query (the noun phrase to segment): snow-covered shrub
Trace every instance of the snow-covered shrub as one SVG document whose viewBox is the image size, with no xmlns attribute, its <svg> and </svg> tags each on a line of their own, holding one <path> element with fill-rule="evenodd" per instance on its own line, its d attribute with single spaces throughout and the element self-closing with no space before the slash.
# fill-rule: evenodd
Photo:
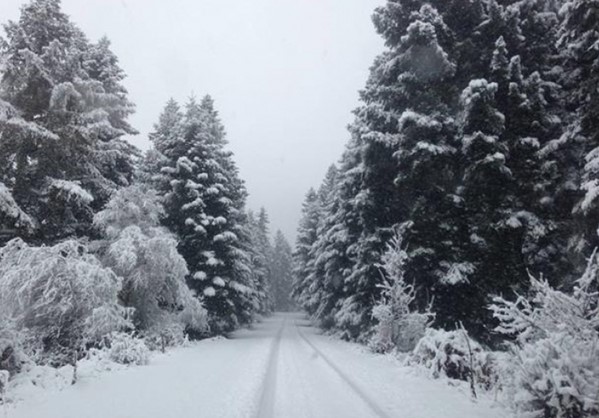
<svg viewBox="0 0 599 418">
<path fill-rule="evenodd" d="M 103 231 L 105 238 L 99 244 L 102 261 L 123 278 L 123 287 L 119 295 L 121 302 L 126 306 L 135 308 L 134 323 L 139 330 L 156 330 L 178 318 L 187 328 L 203 332 L 207 326 L 205 311 L 197 299 L 193 298 L 185 282 L 185 278 L 188 273 L 186 262 L 177 250 L 177 241 L 169 232 L 158 225 L 162 210 L 154 192 L 145 190 L 142 186 L 132 186 L 119 190 L 110 200 L 105 209 L 97 214 L 94 220 L 96 227 Z"/>
<path fill-rule="evenodd" d="M 594 417 L 599 415 L 599 295 L 598 286 L 599 260 L 594 252 L 583 276 L 578 280 L 572 292 L 568 293 L 552 288 L 548 282 L 531 277 L 530 297 L 519 296 L 515 301 L 508 301 L 502 298 L 496 298 L 491 308 L 500 325 L 497 330 L 514 338 L 509 359 L 504 366 L 505 370 L 502 374 L 502 387 L 518 413 L 526 417 L 553 418 Z"/>
<path fill-rule="evenodd" d="M 493 353 L 485 350 L 462 330 L 448 331 L 438 329 L 428 328 L 425 333 L 407 359 L 407 364 L 420 366 L 426 369 L 433 378 L 445 377 L 467 381 L 473 378 L 474 384 L 485 389 L 490 389 L 495 383 L 497 379 L 496 364 L 496 359 Z"/>
<path fill-rule="evenodd" d="M 178 319 L 185 328 L 186 332 L 190 332 L 197 336 L 200 335 L 206 334 L 210 331 L 208 324 L 208 315 L 206 310 L 197 298 L 193 296 L 191 291 L 187 287 L 183 287 L 181 295 L 181 301 L 182 309 L 178 314 Z"/>
<path fill-rule="evenodd" d="M 404 276 L 405 265 L 408 258 L 406 251 L 402 247 L 403 240 L 400 227 L 388 244 L 385 252 L 382 256 L 381 263 L 383 283 L 379 286 L 382 288 L 381 298 L 377 304 L 373 307 L 372 314 L 377 321 L 374 334 L 370 342 L 371 349 L 376 352 L 387 352 L 395 348 L 403 352 L 411 351 L 424 335 L 425 331 L 430 324 L 435 315 L 429 309 L 423 313 L 414 310 L 412 304 L 416 298 L 416 293 L 413 285 L 406 283 Z"/>
<path fill-rule="evenodd" d="M 59 364 L 71 362 L 75 351 L 81 348 L 85 343 L 93 341 L 113 331 L 129 326 L 127 318 L 128 311 L 119 305 L 117 295 L 121 288 L 121 281 L 112 270 L 105 268 L 79 241 L 71 240 L 49 247 L 32 247 L 19 239 L 13 239 L 0 250 L 0 305 L 17 330 L 27 330 L 30 337 L 27 343 L 41 348 L 47 360 Z"/>
<path fill-rule="evenodd" d="M 164 351 L 166 348 L 180 346 L 186 342 L 185 333 L 185 327 L 180 322 L 172 322 L 172 323 L 164 325 L 158 328 L 148 330 L 143 333 L 143 338 L 148 348 L 153 351 L 159 350 Z"/>
<path fill-rule="evenodd" d="M 110 340 L 109 356 L 111 360 L 121 364 L 126 364 L 145 365 L 149 363 L 149 356 L 150 352 L 147 346 L 143 340 L 135 337 L 127 333 L 119 332 L 112 335 Z"/>
</svg>

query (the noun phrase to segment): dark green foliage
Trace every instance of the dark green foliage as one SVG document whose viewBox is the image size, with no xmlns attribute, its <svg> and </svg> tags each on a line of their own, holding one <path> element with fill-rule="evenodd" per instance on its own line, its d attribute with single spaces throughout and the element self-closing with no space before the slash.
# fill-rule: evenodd
<svg viewBox="0 0 599 418">
<path fill-rule="evenodd" d="M 432 299 L 437 325 L 452 329 L 461 321 L 473 335 L 492 344 L 494 323 L 487 309 L 492 296 L 527 291 L 529 271 L 554 277 L 569 277 L 580 267 L 597 223 L 592 214 L 597 167 L 592 146 L 576 144 L 567 125 L 583 119 L 571 119 L 563 93 L 569 89 L 559 63 L 570 67 L 581 81 L 583 73 L 592 78 L 593 66 L 577 72 L 581 65 L 580 42 L 569 49 L 558 49 L 558 35 L 566 45 L 577 37 L 589 43 L 594 13 L 583 14 L 581 7 L 592 8 L 591 2 L 571 1 L 560 16 L 558 2 L 547 0 L 501 1 L 465 0 L 436 1 L 390 0 L 373 14 L 374 25 L 385 41 L 386 50 L 375 60 L 350 132 L 351 137 L 326 202 L 312 192 L 306 203 L 296 251 L 295 292 L 298 302 L 325 325 L 341 330 L 348 338 L 363 338 L 372 327 L 371 309 L 380 292 L 380 255 L 394 227 L 402 225 L 407 248 L 406 280 L 416 285 L 418 306 L 425 307 Z M 588 116 L 574 136 L 592 128 L 592 84 L 585 82 L 575 84 L 585 104 L 578 112 Z M 586 214 L 584 226 L 570 215 L 579 208 Z M 585 30 L 573 24 L 583 18 Z M 585 237 L 585 241 L 576 245 L 576 236 Z M 585 172 L 582 157 L 588 153 Z M 589 190 L 582 201 L 582 188 Z"/>
</svg>

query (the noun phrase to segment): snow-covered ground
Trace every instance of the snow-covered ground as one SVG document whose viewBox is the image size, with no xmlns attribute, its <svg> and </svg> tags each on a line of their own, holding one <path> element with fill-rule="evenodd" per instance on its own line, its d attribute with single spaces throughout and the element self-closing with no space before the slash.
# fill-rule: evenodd
<svg viewBox="0 0 599 418">
<path fill-rule="evenodd" d="M 318 330 L 310 326 L 301 314 L 277 314 L 256 325 L 252 330 L 239 331 L 229 339 L 207 340 L 154 357 L 150 365 L 117 369 L 109 372 L 87 373 L 83 368 L 81 381 L 60 391 L 50 389 L 34 392 L 24 392 L 24 399 L 5 406 L 0 416 L 6 418 L 112 418 L 285 417 L 330 417 L 481 418 L 507 417 L 507 413 L 484 398 L 474 403 L 463 386 L 452 387 L 443 381 L 434 381 L 420 375 L 412 369 L 402 367 L 391 357 L 371 354 L 363 347 L 320 335 Z"/>
</svg>

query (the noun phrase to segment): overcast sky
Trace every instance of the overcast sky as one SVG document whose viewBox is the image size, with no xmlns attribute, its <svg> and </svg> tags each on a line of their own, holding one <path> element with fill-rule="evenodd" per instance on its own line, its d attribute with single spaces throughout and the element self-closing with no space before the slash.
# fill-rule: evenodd
<svg viewBox="0 0 599 418">
<path fill-rule="evenodd" d="M 385 0 L 63 0 L 63 8 L 92 41 L 107 35 L 128 77 L 125 83 L 138 112 L 130 119 L 141 134 L 130 140 L 144 150 L 150 146 L 147 137 L 168 97 L 183 102 L 193 93 L 197 96 L 212 94 L 227 132 L 231 149 L 250 194 L 248 206 L 254 210 L 264 206 L 270 214 L 272 231 L 279 228 L 293 241 L 305 193 L 312 186 L 318 186 L 330 164 L 338 161 L 348 136 L 346 127 L 352 120 L 351 110 L 358 105 L 358 90 L 364 86 L 370 65 L 376 55 L 382 51 L 382 41 L 375 32 L 370 17 L 374 8 Z M 0 0 L 0 20 L 17 19 L 23 0 Z"/>
</svg>

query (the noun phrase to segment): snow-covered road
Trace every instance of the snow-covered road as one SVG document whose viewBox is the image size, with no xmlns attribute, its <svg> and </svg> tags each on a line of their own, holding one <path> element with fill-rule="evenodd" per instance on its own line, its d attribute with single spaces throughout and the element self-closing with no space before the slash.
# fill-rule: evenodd
<svg viewBox="0 0 599 418">
<path fill-rule="evenodd" d="M 26 400 L 4 410 L 5 418 L 175 418 L 228 417 L 293 418 L 297 417 L 348 418 L 388 417 L 409 418 L 495 418 L 506 416 L 500 408 L 492 408 L 488 401 L 472 402 L 466 392 L 441 381 L 432 381 L 400 366 L 389 357 L 373 355 L 361 347 L 320 335 L 301 314 L 277 314 L 248 330 L 239 331 L 230 339 L 207 340 L 154 358 L 149 366 L 133 367 L 83 379 L 76 385 L 59 392 L 49 392 L 42 397 Z"/>
</svg>

